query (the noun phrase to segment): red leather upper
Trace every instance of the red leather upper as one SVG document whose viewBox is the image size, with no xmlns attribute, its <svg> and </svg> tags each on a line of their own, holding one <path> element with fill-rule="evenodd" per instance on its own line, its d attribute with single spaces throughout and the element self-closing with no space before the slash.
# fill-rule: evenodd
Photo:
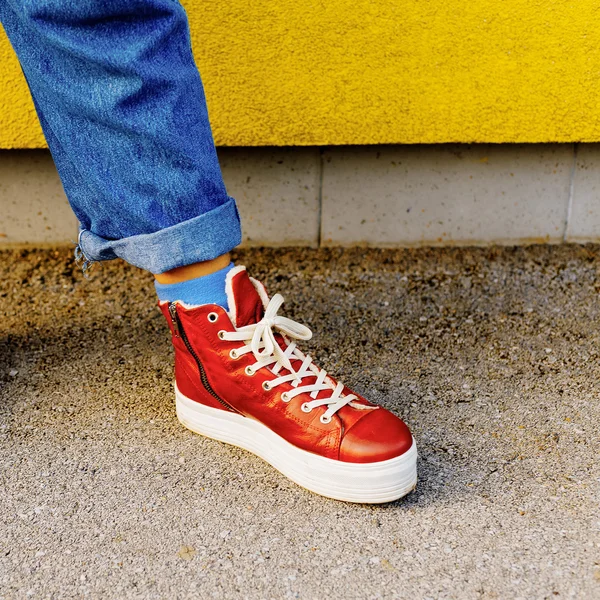
<svg viewBox="0 0 600 600">
<path fill-rule="evenodd" d="M 236 359 L 230 357 L 230 350 L 243 347 L 244 342 L 220 340 L 218 333 L 222 330 L 230 332 L 236 330 L 228 314 L 223 308 L 215 305 L 204 305 L 190 309 L 178 304 L 176 308 L 180 326 L 204 370 L 210 386 L 216 395 L 234 410 L 245 416 L 260 421 L 289 442 L 302 449 L 333 459 L 355 463 L 365 463 L 386 460 L 401 455 L 412 446 L 412 437 L 406 425 L 397 417 L 383 408 L 374 406 L 361 397 L 335 413 L 329 424 L 320 423 L 320 417 L 328 407 L 318 407 L 307 413 L 299 409 L 302 404 L 313 400 L 309 394 L 300 394 L 287 403 L 280 398 L 282 393 L 293 388 L 290 383 L 283 383 L 269 391 L 263 390 L 262 383 L 277 377 L 265 366 L 251 376 L 246 374 L 245 368 L 257 361 L 251 352 Z M 167 303 L 160 303 L 160 307 L 172 331 L 175 351 L 175 375 L 178 388 L 186 397 L 221 410 L 229 410 L 205 388 L 202 382 L 197 363 L 180 335 L 176 335 Z M 238 327 L 257 322 L 262 318 L 264 309 L 262 301 L 246 271 L 242 269 L 232 277 L 229 292 L 230 311 Z M 327 398 L 331 391 L 319 392 L 318 398 Z M 211 313 L 218 315 L 215 322 L 208 320 Z M 304 378 L 302 385 L 311 384 L 310 378 Z M 286 344 L 282 337 L 279 343 Z"/>
</svg>

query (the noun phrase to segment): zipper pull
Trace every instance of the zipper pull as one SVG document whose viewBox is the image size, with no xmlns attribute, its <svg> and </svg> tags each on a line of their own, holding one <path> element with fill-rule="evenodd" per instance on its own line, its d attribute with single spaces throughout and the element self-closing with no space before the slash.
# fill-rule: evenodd
<svg viewBox="0 0 600 600">
<path fill-rule="evenodd" d="M 179 321 L 176 308 L 176 303 L 170 302 L 168 306 L 169 313 L 171 317 L 175 337 L 180 337 L 180 332 Z"/>
</svg>

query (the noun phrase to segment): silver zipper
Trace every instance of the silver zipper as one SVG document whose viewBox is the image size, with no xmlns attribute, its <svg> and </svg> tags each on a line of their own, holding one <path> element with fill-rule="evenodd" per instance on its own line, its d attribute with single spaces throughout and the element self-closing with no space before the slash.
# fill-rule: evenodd
<svg viewBox="0 0 600 600">
<path fill-rule="evenodd" d="M 196 362 L 199 371 L 201 383 L 208 393 L 214 397 L 222 406 L 228 410 L 239 414 L 239 411 L 230 405 L 217 394 L 211 386 L 202 363 L 190 343 L 184 330 L 177 313 L 176 303 L 172 302 L 168 305 L 169 313 L 172 321 L 176 337 L 179 337 L 184 343 L 187 349 Z"/>
</svg>

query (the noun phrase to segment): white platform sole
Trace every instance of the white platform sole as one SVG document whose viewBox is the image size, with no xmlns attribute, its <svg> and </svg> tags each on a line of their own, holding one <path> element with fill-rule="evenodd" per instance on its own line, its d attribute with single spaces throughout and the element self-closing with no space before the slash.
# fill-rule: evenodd
<svg viewBox="0 0 600 600">
<path fill-rule="evenodd" d="M 205 406 L 186 397 L 175 386 L 177 415 L 181 423 L 190 430 L 205 436 L 243 448 L 262 458 L 287 477 L 299 485 L 315 493 L 338 500 L 360 503 L 384 503 L 399 499 L 414 490 L 417 480 L 417 452 L 414 440 L 410 449 L 401 456 L 389 460 L 368 464 L 348 463 L 322 457 L 297 448 L 257 421 L 234 413 Z"/>
</svg>

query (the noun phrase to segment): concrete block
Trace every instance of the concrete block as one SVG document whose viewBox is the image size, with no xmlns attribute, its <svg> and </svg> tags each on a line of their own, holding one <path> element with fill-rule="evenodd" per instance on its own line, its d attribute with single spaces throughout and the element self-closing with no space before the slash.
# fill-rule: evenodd
<svg viewBox="0 0 600 600">
<path fill-rule="evenodd" d="M 314 246 L 318 245 L 320 213 L 319 209 L 320 153 L 317 148 L 220 148 L 219 153 L 224 178 L 229 194 L 237 200 L 242 220 L 244 246 L 284 246 L 289 245 Z"/>
<path fill-rule="evenodd" d="M 562 241 L 565 230 L 573 155 L 573 144 L 547 145 L 460 145 L 329 148 L 323 158 L 322 221 L 322 244 L 327 245 L 343 245 L 364 244 L 376 246 L 503 244 Z"/>
<path fill-rule="evenodd" d="M 68 203 L 49 151 L 0 151 L 0 244 L 66 244 L 77 240 L 78 230 L 77 221 Z"/>
<path fill-rule="evenodd" d="M 570 216 L 565 240 L 573 242 L 600 242 L 600 144 L 580 144 L 577 149 L 573 183 Z"/>
</svg>

